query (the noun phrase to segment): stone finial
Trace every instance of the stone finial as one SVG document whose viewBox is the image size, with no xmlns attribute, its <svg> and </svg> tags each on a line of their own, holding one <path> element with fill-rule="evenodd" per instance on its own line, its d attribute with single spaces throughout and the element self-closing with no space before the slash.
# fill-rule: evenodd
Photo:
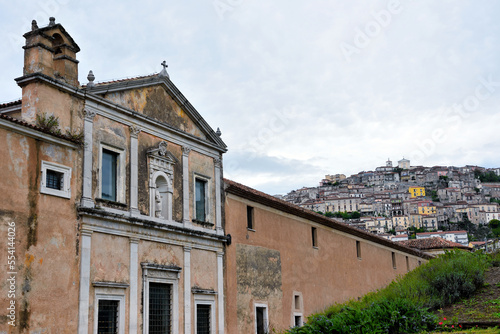
<svg viewBox="0 0 500 334">
<path fill-rule="evenodd" d="M 31 26 L 31 30 L 33 31 L 39 29 L 37 23 L 37 21 L 36 20 L 32 20 Z"/>
<path fill-rule="evenodd" d="M 216 135 L 220 137 L 222 133 L 221 132 L 220 128 L 218 126 L 216 133 Z"/>
<path fill-rule="evenodd" d="M 49 26 L 54 26 L 55 24 L 55 17 L 50 17 L 49 20 Z"/>
<path fill-rule="evenodd" d="M 157 75 L 161 77 L 165 77 L 169 78 L 169 76 L 166 70 L 166 69 L 168 66 L 166 63 L 165 59 L 161 64 L 163 67 L 162 71 Z"/>
<path fill-rule="evenodd" d="M 88 75 L 87 78 L 89 81 L 87 85 L 87 87 L 89 87 L 90 88 L 95 86 L 94 79 L 95 81 L 95 77 L 92 70 L 90 70 Z"/>
</svg>

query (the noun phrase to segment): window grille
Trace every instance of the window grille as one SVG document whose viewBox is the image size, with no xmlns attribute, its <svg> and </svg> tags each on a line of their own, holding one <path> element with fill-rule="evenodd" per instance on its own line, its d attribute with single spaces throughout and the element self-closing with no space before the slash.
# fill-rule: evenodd
<svg viewBox="0 0 500 334">
<path fill-rule="evenodd" d="M 118 334 L 118 312 L 119 300 L 98 300 L 98 327 L 97 334 Z"/>
<path fill-rule="evenodd" d="M 63 173 L 58 172 L 48 169 L 47 168 L 46 175 L 46 187 L 48 188 L 60 190 L 63 189 Z"/>
<path fill-rule="evenodd" d="M 197 334 L 210 334 L 210 325 L 211 307 L 210 305 L 198 304 L 197 307 Z"/>
<path fill-rule="evenodd" d="M 151 282 L 149 284 L 149 334 L 167 334 L 171 333 L 171 300 L 172 288 L 170 284 L 155 283 Z"/>
</svg>

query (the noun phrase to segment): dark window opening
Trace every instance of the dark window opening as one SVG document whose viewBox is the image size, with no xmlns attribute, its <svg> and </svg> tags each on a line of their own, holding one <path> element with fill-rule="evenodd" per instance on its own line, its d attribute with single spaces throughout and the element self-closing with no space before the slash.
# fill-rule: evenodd
<svg viewBox="0 0 500 334">
<path fill-rule="evenodd" d="M 312 245 L 313 247 L 317 247 L 317 229 L 314 227 L 311 228 L 312 238 Z"/>
<path fill-rule="evenodd" d="M 102 188 L 101 195 L 103 199 L 109 200 L 116 201 L 117 179 L 117 162 L 118 154 L 114 152 L 106 150 L 103 150 L 102 155 L 102 167 L 101 174 L 102 178 L 101 183 Z"/>
<path fill-rule="evenodd" d="M 210 334 L 210 324 L 211 306 L 209 305 L 198 304 L 197 307 L 197 329 L 196 333 L 199 334 Z"/>
<path fill-rule="evenodd" d="M 98 317 L 97 334 L 118 334 L 118 312 L 119 300 L 98 300 Z"/>
<path fill-rule="evenodd" d="M 360 241 L 356 241 L 356 247 L 357 255 L 358 259 L 361 259 L 361 246 Z"/>
<path fill-rule="evenodd" d="M 406 256 L 406 263 L 407 271 L 409 272 L 410 271 L 410 267 L 409 260 L 408 256 Z"/>
<path fill-rule="evenodd" d="M 63 178 L 64 174 L 62 173 L 47 169 L 46 172 L 46 187 L 49 188 L 53 189 L 62 190 L 63 188 Z"/>
<path fill-rule="evenodd" d="M 295 295 L 294 298 L 294 306 L 295 310 L 299 310 L 300 308 L 300 297 L 299 295 Z"/>
<path fill-rule="evenodd" d="M 394 252 L 392 252 L 392 264 L 394 269 L 398 268 L 396 266 L 396 257 Z"/>
<path fill-rule="evenodd" d="M 196 179 L 195 182 L 195 189 L 196 220 L 201 221 L 206 221 L 206 181 L 200 179 Z"/>
<path fill-rule="evenodd" d="M 294 320 L 295 324 L 293 324 L 297 327 L 303 326 L 302 325 L 302 317 L 300 316 L 296 316 L 294 317 L 295 321 Z"/>
<path fill-rule="evenodd" d="M 256 318 L 257 334 L 265 334 L 267 333 L 266 314 L 266 308 L 264 307 L 256 307 Z"/>
<path fill-rule="evenodd" d="M 155 283 L 151 282 L 149 284 L 149 334 L 167 334 L 171 333 L 171 300 L 172 288 L 170 284 Z"/>
<path fill-rule="evenodd" d="M 247 228 L 250 229 L 254 229 L 254 208 L 250 206 L 247 206 Z"/>
</svg>

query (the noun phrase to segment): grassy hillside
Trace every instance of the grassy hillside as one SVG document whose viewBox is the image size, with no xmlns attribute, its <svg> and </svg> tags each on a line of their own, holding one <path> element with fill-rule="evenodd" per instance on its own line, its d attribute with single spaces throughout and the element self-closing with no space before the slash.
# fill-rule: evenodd
<svg viewBox="0 0 500 334">
<path fill-rule="evenodd" d="M 493 257 L 482 253 L 472 253 L 461 251 L 452 251 L 432 260 L 393 282 L 386 288 L 375 293 L 370 293 L 358 301 L 352 301 L 342 304 L 333 305 L 322 313 L 313 315 L 309 318 L 306 325 L 291 329 L 286 333 L 295 334 L 345 333 L 407 333 L 432 332 L 438 329 L 448 331 L 455 330 L 464 323 L 467 318 L 465 309 L 451 307 L 460 301 L 474 303 L 473 299 L 476 293 L 480 296 L 477 305 L 482 305 L 482 300 L 486 301 L 484 295 L 480 295 L 484 289 L 490 287 L 497 288 L 498 279 L 495 275 L 496 269 L 500 263 L 498 255 Z M 495 313 L 500 311 L 497 307 L 498 296 L 491 292 L 484 292 L 494 298 L 489 301 L 493 314 L 483 317 L 483 321 L 496 319 Z M 492 271 L 494 274 L 491 279 L 485 280 Z"/>
</svg>

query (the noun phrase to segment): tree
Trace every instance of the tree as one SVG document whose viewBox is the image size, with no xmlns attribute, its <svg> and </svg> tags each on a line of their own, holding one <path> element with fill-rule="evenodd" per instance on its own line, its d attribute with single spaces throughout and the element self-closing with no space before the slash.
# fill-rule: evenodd
<svg viewBox="0 0 500 334">
<path fill-rule="evenodd" d="M 488 224 L 492 231 L 496 238 L 500 236 L 500 220 L 496 219 L 492 219 Z"/>
</svg>

